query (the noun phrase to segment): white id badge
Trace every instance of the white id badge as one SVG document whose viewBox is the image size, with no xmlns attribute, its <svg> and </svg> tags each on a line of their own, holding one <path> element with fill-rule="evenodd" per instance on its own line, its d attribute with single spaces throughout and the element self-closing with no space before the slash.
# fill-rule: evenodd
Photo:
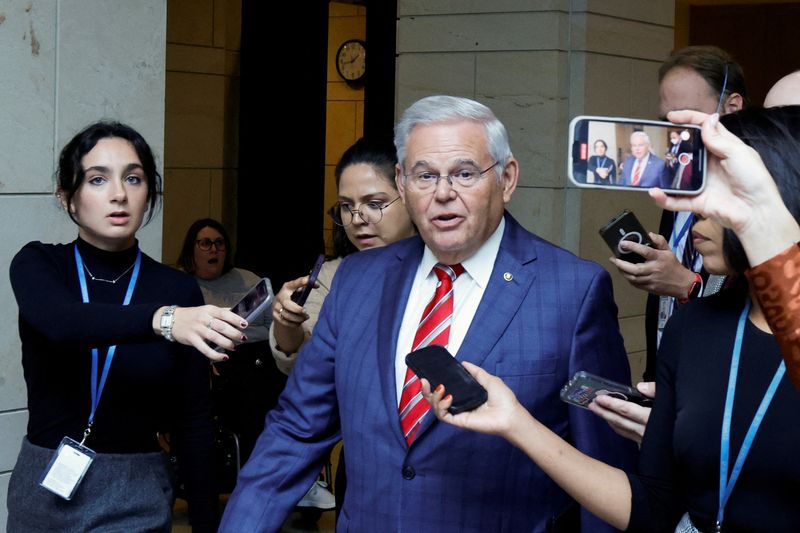
<svg viewBox="0 0 800 533">
<path fill-rule="evenodd" d="M 54 454 L 39 484 L 46 489 L 67 500 L 71 500 L 76 490 L 94 459 L 96 455 L 94 451 L 82 445 L 69 437 L 64 437 Z"/>
</svg>

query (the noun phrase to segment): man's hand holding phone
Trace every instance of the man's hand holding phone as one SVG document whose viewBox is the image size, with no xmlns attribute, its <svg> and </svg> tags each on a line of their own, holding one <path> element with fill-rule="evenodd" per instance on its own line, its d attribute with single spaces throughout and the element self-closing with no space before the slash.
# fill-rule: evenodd
<svg viewBox="0 0 800 533">
<path fill-rule="evenodd" d="M 689 288 L 695 280 L 695 274 L 681 264 L 663 236 L 650 232 L 649 235 L 653 245 L 647 246 L 628 241 L 620 242 L 620 248 L 641 255 L 645 260 L 637 264 L 632 263 L 613 257 L 609 259 L 619 270 L 625 279 L 635 287 L 657 295 L 672 296 L 678 298 L 686 297 Z"/>
</svg>

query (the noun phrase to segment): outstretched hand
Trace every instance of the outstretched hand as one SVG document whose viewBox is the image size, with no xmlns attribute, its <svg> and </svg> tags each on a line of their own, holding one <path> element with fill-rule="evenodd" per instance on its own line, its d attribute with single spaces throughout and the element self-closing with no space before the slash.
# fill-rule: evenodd
<svg viewBox="0 0 800 533">
<path fill-rule="evenodd" d="M 179 307 L 175 309 L 173 316 L 172 335 L 176 342 L 194 347 L 211 361 L 220 361 L 227 360 L 228 356 L 211 348 L 208 343 L 211 342 L 227 350 L 235 350 L 236 344 L 247 340 L 242 331 L 247 327 L 247 322 L 241 317 L 227 309 L 211 305 L 206 305 L 195 307 Z M 162 307 L 153 315 L 153 328 L 160 336 L 160 316 L 167 307 Z"/>
<path fill-rule="evenodd" d="M 463 362 L 462 366 L 487 390 L 489 400 L 474 410 L 453 415 L 448 410 L 453 400 L 452 396 L 448 394 L 443 385 L 439 385 L 436 390 L 432 391 L 427 380 L 422 379 L 421 384 L 424 398 L 430 403 L 432 411 L 441 420 L 452 425 L 482 433 L 492 434 L 507 437 L 514 426 L 513 420 L 519 415 L 521 411 L 527 413 L 518 401 L 513 392 L 501 379 L 490 374 L 481 368 L 468 362 Z"/>
</svg>

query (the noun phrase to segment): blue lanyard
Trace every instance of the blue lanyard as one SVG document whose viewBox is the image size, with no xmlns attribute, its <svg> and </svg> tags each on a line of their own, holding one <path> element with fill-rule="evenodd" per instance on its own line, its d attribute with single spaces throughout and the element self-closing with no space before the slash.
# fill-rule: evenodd
<svg viewBox="0 0 800 533">
<path fill-rule="evenodd" d="M 604 168 L 607 161 L 607 156 L 604 156 L 603 161 L 602 163 L 598 165 L 599 167 Z M 599 156 L 598 158 L 598 163 L 599 161 Z"/>
<path fill-rule="evenodd" d="M 675 223 L 677 223 L 677 217 L 678 213 L 675 213 L 671 239 L 673 244 L 672 248 L 673 252 L 677 255 L 677 251 L 679 247 L 679 244 L 687 232 L 689 228 L 692 224 L 694 217 L 694 213 L 690 213 L 685 222 L 683 226 L 679 231 L 677 235 L 675 234 L 676 228 Z M 690 266 L 687 268 L 691 268 L 691 264 Z"/>
<path fill-rule="evenodd" d="M 92 359 L 90 388 L 91 394 L 91 409 L 88 421 L 88 426 L 84 434 L 83 441 L 89 435 L 96 411 L 110 368 L 113 357 L 117 346 L 113 345 L 108 348 L 104 366 L 98 386 L 97 375 L 99 355 L 97 348 L 92 348 Z M 81 255 L 76 244 L 74 247 L 74 252 L 83 303 L 90 303 L 83 263 Z M 123 303 L 125 306 L 129 305 L 139 274 L 141 263 L 141 251 L 137 249 L 137 254 L 132 274 Z"/>
<path fill-rule="evenodd" d="M 774 396 L 778 386 L 786 370 L 785 363 L 781 362 L 752 420 L 741 447 L 729 479 L 728 474 L 730 439 L 730 430 L 732 414 L 744 329 L 751 304 L 748 300 L 739 318 L 733 351 L 723 419 L 721 438 L 719 495 L 719 505 L 716 523 L 716 530 L 720 531 L 724 516 L 724 509 L 740 473 L 745 460 L 765 414 Z"/>
</svg>

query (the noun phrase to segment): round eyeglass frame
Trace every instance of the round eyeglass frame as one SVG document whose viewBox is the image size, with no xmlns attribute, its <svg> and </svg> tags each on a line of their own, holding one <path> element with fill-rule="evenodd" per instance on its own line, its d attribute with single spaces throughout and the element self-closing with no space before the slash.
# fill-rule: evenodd
<svg viewBox="0 0 800 533">
<path fill-rule="evenodd" d="M 352 223 L 357 214 L 365 224 L 378 224 L 383 218 L 384 210 L 399 200 L 400 195 L 393 200 L 375 209 L 367 206 L 372 203 L 378 202 L 365 202 L 360 205 L 358 209 L 353 210 L 348 207 L 344 207 L 351 218 L 348 222 L 344 222 L 342 215 L 342 202 L 337 202 L 329 209 L 327 213 L 334 223 L 342 227 L 347 227 Z M 361 210 L 366 207 L 369 214 L 365 217 Z M 373 215 L 378 219 L 372 220 Z"/>
<path fill-rule="evenodd" d="M 220 238 L 213 240 L 206 238 L 196 240 L 196 244 L 199 249 L 203 251 L 210 251 L 213 245 L 218 251 L 222 251 L 226 250 L 226 245 L 224 239 Z"/>
</svg>

